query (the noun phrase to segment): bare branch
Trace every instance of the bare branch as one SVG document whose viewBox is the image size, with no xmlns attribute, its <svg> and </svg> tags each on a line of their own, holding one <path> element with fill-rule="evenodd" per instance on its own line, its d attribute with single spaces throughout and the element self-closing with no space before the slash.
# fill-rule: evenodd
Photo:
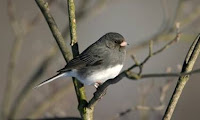
<svg viewBox="0 0 200 120">
<path fill-rule="evenodd" d="M 90 112 L 84 109 L 86 108 L 84 107 L 87 102 L 86 97 L 85 89 L 83 84 L 79 82 L 76 78 L 73 78 L 74 85 L 76 92 L 77 97 L 79 105 L 78 106 L 79 111 L 83 120 L 92 120 L 93 118 L 93 110 L 91 110 Z M 71 45 L 72 47 L 73 57 L 76 57 L 79 53 L 77 40 L 76 29 L 76 22 L 75 11 L 75 7 L 74 0 L 67 0 L 68 8 L 69 19 L 70 29 Z"/>
<path fill-rule="evenodd" d="M 126 77 L 133 80 L 136 80 L 144 78 L 148 78 L 163 77 L 179 77 L 189 75 L 195 74 L 200 72 L 200 69 L 197 69 L 190 72 L 184 73 L 158 73 L 146 74 L 138 75 L 133 72 L 129 71 L 126 72 Z"/>
<path fill-rule="evenodd" d="M 166 111 L 163 117 L 163 120 L 170 120 L 171 118 L 177 103 L 179 99 L 184 87 L 189 79 L 189 75 L 184 75 L 180 77 L 179 78 L 179 79 L 175 89 L 168 106 Z M 188 50 L 188 54 L 187 54 L 183 65 L 182 72 L 183 73 L 192 71 L 193 67 L 200 52 L 200 34 L 199 34 L 191 46 L 189 52 Z"/>
<path fill-rule="evenodd" d="M 54 37 L 59 47 L 66 62 L 68 62 L 71 58 L 72 60 L 72 56 L 70 52 L 65 43 L 64 39 L 59 31 L 57 26 L 52 16 L 49 11 L 50 11 L 49 8 L 48 3 L 42 0 L 35 0 L 40 9 L 44 16 L 47 22 Z"/>
<path fill-rule="evenodd" d="M 138 76 L 139 74 L 138 78 L 140 76 L 142 72 L 143 66 L 151 57 L 160 53 L 166 49 L 171 45 L 176 42 L 179 41 L 180 37 L 180 28 L 179 30 L 180 26 L 180 23 L 176 23 L 176 35 L 173 40 L 172 40 L 165 45 L 161 48 L 158 50 L 154 52 L 151 51 L 153 51 L 152 49 L 153 45 L 153 41 L 150 41 L 149 46 L 149 54 L 139 65 L 139 63 L 135 57 L 136 56 L 132 56 L 132 58 L 135 62 L 135 64 L 131 67 L 128 69 L 127 70 L 129 71 L 136 67 L 139 67 L 139 71 Z"/>
<path fill-rule="evenodd" d="M 94 107 L 98 101 L 99 99 L 100 101 L 100 98 L 104 95 L 106 90 L 109 85 L 114 84 L 118 82 L 124 77 L 127 75 L 125 73 L 126 71 L 123 72 L 118 75 L 118 76 L 113 79 L 110 79 L 108 80 L 98 87 L 97 91 L 95 92 L 93 97 L 88 103 L 87 108 L 94 108 Z"/>
</svg>

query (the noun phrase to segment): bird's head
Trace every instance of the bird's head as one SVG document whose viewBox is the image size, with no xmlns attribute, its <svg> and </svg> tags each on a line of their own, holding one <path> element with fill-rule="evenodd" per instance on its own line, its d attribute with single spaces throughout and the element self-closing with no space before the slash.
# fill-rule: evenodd
<svg viewBox="0 0 200 120">
<path fill-rule="evenodd" d="M 117 48 L 115 47 L 120 48 L 124 48 L 128 45 L 124 38 L 121 34 L 113 32 L 110 32 L 106 34 L 101 38 L 105 38 L 102 40 L 105 40 L 106 44 L 106 46 L 112 49 L 113 48 Z"/>
</svg>

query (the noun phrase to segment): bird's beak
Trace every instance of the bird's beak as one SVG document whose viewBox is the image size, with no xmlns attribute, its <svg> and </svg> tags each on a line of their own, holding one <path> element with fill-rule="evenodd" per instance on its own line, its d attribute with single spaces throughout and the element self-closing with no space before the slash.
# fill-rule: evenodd
<svg viewBox="0 0 200 120">
<path fill-rule="evenodd" d="M 129 44 L 125 41 L 124 41 L 119 45 L 122 47 L 124 47 L 128 45 Z"/>
</svg>

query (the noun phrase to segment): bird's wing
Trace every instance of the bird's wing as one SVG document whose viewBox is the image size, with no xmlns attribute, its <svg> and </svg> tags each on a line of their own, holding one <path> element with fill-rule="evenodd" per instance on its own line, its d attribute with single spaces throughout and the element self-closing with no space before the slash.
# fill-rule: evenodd
<svg viewBox="0 0 200 120">
<path fill-rule="evenodd" d="M 80 55 L 71 60 L 64 68 L 58 71 L 59 72 L 64 72 L 74 69 L 79 69 L 90 66 L 96 66 L 102 64 L 104 60 L 103 60 L 102 56 L 101 58 L 100 55 L 94 54 L 80 54 Z"/>
</svg>

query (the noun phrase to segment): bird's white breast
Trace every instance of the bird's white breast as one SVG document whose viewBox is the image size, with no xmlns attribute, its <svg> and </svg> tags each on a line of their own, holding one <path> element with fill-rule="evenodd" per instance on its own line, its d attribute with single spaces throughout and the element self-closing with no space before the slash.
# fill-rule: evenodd
<svg viewBox="0 0 200 120">
<path fill-rule="evenodd" d="M 114 78 L 119 74 L 123 66 L 124 65 L 119 64 L 118 65 L 110 67 L 109 67 L 106 69 L 101 70 L 93 72 L 91 75 L 84 79 L 82 78 L 78 78 L 81 82 L 88 85 L 92 85 L 97 82 L 98 83 L 104 83 L 106 80 Z"/>
</svg>

